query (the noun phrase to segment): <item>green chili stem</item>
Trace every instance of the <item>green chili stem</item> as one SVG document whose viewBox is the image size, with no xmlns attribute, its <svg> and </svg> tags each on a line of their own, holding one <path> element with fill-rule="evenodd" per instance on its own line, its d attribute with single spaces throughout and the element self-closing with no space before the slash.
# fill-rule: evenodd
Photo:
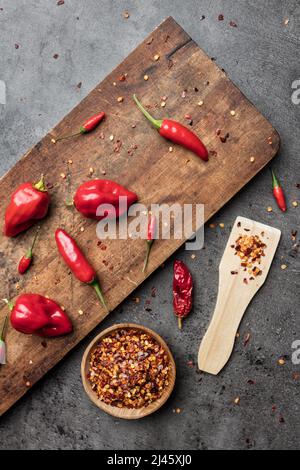
<svg viewBox="0 0 300 470">
<path fill-rule="evenodd" d="M 72 134 L 60 137 L 56 139 L 55 140 L 54 138 L 55 142 L 57 142 L 68 139 L 74 137 L 78 136 L 84 133 L 84 132 L 80 130 L 81 131 L 73 134 Z"/>
<path fill-rule="evenodd" d="M 273 170 L 271 168 L 271 172 L 273 181 L 273 189 L 277 187 L 281 187 L 281 186 Z"/>
<path fill-rule="evenodd" d="M 153 242 L 153 240 L 147 240 L 147 250 L 145 259 L 144 264 L 142 271 L 143 272 L 145 272 L 148 264 L 150 254 Z"/>
<path fill-rule="evenodd" d="M 91 284 L 94 288 L 103 306 L 109 314 L 109 310 L 104 297 L 102 290 L 98 281 L 96 280 L 94 280 Z"/>
<path fill-rule="evenodd" d="M 40 230 L 40 226 L 38 226 L 38 227 L 35 234 L 31 247 L 29 249 L 26 254 L 26 258 L 28 259 L 32 258 L 33 254 L 33 250 L 38 236 Z"/>
<path fill-rule="evenodd" d="M 43 192 L 47 192 L 47 188 L 46 188 L 44 179 L 44 175 L 42 173 L 40 180 L 36 183 L 34 184 L 34 188 L 38 190 L 39 191 Z"/>
<path fill-rule="evenodd" d="M 163 120 L 158 120 L 154 119 L 146 109 L 145 109 L 137 98 L 135 94 L 134 93 L 133 98 L 138 107 L 144 115 L 151 123 L 156 129 L 160 129 L 162 125 Z"/>
<path fill-rule="evenodd" d="M 180 317 L 178 317 L 178 326 L 181 331 L 182 328 L 182 318 Z"/>
</svg>

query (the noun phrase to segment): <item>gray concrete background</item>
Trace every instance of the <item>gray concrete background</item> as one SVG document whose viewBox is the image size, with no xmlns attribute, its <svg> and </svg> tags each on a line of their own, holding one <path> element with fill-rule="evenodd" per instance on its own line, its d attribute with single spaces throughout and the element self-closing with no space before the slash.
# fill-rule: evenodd
<svg viewBox="0 0 300 470">
<path fill-rule="evenodd" d="M 294 380 L 293 374 L 300 373 L 300 366 L 292 365 L 292 342 L 300 337 L 299 304 L 299 256 L 294 258 L 288 254 L 292 245 L 291 231 L 299 226 L 299 208 L 282 215 L 276 208 L 271 215 L 265 210 L 270 204 L 275 208 L 270 188 L 270 175 L 267 168 L 223 209 L 215 219 L 215 223 L 225 222 L 226 229 L 206 229 L 206 248 L 192 260 L 189 253 L 182 250 L 176 255 L 188 264 L 194 275 L 196 287 L 194 312 L 186 322 L 183 332 L 179 333 L 172 315 L 171 298 L 172 259 L 135 293 L 141 300 L 137 306 L 130 298 L 104 321 L 95 332 L 42 380 L 0 420 L 0 449 L 293 449 L 300 449 L 299 382 Z M 262 0 L 258 1 L 136 0 L 121 1 L 97 0 L 65 0 L 65 5 L 57 6 L 57 0 L 0 0 L 0 78 L 7 84 L 7 106 L 0 105 L 0 173 L 4 174 L 28 148 L 42 137 L 98 83 L 168 15 L 172 15 L 202 48 L 218 62 L 241 89 L 271 121 L 282 137 L 282 149 L 274 167 L 284 183 L 289 203 L 300 198 L 296 184 L 300 183 L 299 142 L 299 107 L 291 103 L 292 82 L 300 77 L 299 61 L 300 31 L 300 6 L 298 1 Z M 163 409 L 152 416 L 138 422 L 119 421 L 103 414 L 89 402 L 83 391 L 80 376 L 80 362 L 83 351 L 93 336 L 106 326 L 122 321 L 133 321 L 151 326 L 166 339 L 174 353 L 178 368 L 178 377 L 175 393 Z M 248 310 L 240 329 L 241 336 L 229 365 L 217 378 L 198 374 L 196 368 L 187 364 L 190 359 L 196 361 L 198 346 L 213 311 L 217 293 L 218 267 L 233 221 L 237 215 L 244 215 L 280 228 L 283 232 L 283 238 L 267 282 Z M 244 348 L 242 338 L 248 332 L 252 334 L 248 346 Z M 276 363 L 281 355 L 286 355 L 286 365 L 281 367 Z M 130 11 L 130 18 L 126 20 L 121 16 L 124 10 Z M 239 407 L 232 403 L 237 395 L 241 399 Z M 237 22 L 238 28 L 229 27 L 229 20 Z M 153 286 L 158 290 L 154 299 L 150 294 Z M 279 269 L 282 263 L 289 265 L 286 271 Z M 223 22 L 217 21 L 220 13 L 226 18 Z M 177 407 L 181 409 L 180 415 L 172 411 Z M 255 381 L 255 385 L 248 385 L 248 379 Z M 286 18 L 290 20 L 288 25 L 283 25 Z M 75 86 L 82 81 L 81 90 Z"/>
</svg>

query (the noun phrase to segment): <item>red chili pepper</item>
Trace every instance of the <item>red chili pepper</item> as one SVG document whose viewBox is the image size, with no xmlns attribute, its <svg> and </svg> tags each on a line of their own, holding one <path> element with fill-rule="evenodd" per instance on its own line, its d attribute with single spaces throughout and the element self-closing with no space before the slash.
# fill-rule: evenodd
<svg viewBox="0 0 300 470">
<path fill-rule="evenodd" d="M 44 177 L 42 174 L 40 181 L 36 183 L 27 182 L 20 185 L 12 195 L 8 206 L 5 213 L 5 219 L 4 234 L 9 237 L 13 237 L 26 230 L 33 225 L 39 220 L 43 219 L 47 214 L 50 201 L 50 197 L 44 182 Z"/>
<path fill-rule="evenodd" d="M 96 115 L 95 115 L 86 121 L 80 128 L 79 132 L 69 135 L 60 137 L 56 139 L 52 139 L 56 142 L 70 138 L 75 137 L 79 135 L 88 133 L 94 130 L 100 123 L 104 118 L 106 113 L 102 112 Z"/>
<path fill-rule="evenodd" d="M 174 264 L 173 291 L 173 306 L 175 315 L 178 317 L 178 323 L 179 329 L 182 329 L 182 319 L 188 316 L 192 308 L 193 297 L 193 281 L 192 276 L 186 265 L 182 261 L 176 260 Z"/>
<path fill-rule="evenodd" d="M 84 283 L 91 285 L 95 290 L 102 304 L 108 312 L 109 311 L 104 298 L 97 276 L 96 272 L 87 259 L 81 250 L 78 246 L 76 242 L 67 232 L 62 229 L 57 229 L 55 233 L 55 237 L 58 249 L 65 262 L 77 279 Z"/>
<path fill-rule="evenodd" d="M 148 228 L 146 244 L 147 242 L 147 250 L 143 268 L 142 272 L 146 271 L 149 259 L 150 252 L 156 235 L 156 217 L 153 215 L 149 217 Z"/>
<path fill-rule="evenodd" d="M 273 170 L 271 170 L 272 174 L 273 184 L 273 193 L 278 206 L 283 212 L 286 212 L 287 210 L 287 206 L 285 197 L 283 189 L 275 174 Z"/>
<path fill-rule="evenodd" d="M 139 101 L 135 95 L 133 95 L 134 100 L 137 105 L 146 118 L 150 121 L 155 128 L 159 131 L 160 135 L 171 141 L 184 147 L 193 152 L 203 160 L 208 162 L 208 152 L 205 146 L 201 140 L 190 130 L 178 122 L 176 121 L 164 119 L 165 120 L 157 120 L 152 117 L 146 110 Z"/>
<path fill-rule="evenodd" d="M 74 198 L 74 204 L 76 208 L 84 217 L 99 220 L 103 219 L 104 217 L 111 218 L 120 217 L 127 212 L 129 206 L 136 202 L 138 198 L 136 194 L 128 190 L 114 181 L 108 180 L 95 179 L 95 180 L 88 181 L 79 186 Z M 112 206 L 112 210 L 107 209 L 102 216 L 96 215 L 98 207 L 104 204 L 109 204 Z M 126 203 L 122 206 L 120 206 L 120 197 L 126 198 Z"/>
<path fill-rule="evenodd" d="M 14 304 L 6 299 L 5 300 L 11 312 L 10 319 L 12 327 L 19 332 L 26 334 L 35 334 L 42 337 L 55 337 L 69 334 L 73 329 L 72 324 L 68 316 L 56 302 L 41 295 L 37 294 L 21 294 Z"/>
<path fill-rule="evenodd" d="M 41 227 L 38 227 L 31 246 L 24 256 L 21 259 L 18 266 L 18 271 L 21 275 L 25 274 L 31 265 L 33 260 L 33 250 L 40 228 Z"/>
</svg>

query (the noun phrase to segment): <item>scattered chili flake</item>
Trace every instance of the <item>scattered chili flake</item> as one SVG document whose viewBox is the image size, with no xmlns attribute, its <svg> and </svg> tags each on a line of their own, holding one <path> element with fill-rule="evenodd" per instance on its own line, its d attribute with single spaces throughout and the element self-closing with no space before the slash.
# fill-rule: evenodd
<svg viewBox="0 0 300 470">
<path fill-rule="evenodd" d="M 209 155 L 213 157 L 215 157 L 219 154 L 216 153 L 218 152 L 214 150 L 209 150 Z"/>
<path fill-rule="evenodd" d="M 251 379 L 250 379 L 246 382 L 250 385 L 255 385 L 255 381 L 254 381 Z"/>
<path fill-rule="evenodd" d="M 63 0 L 58 0 L 57 2 L 57 6 L 59 6 L 64 5 L 65 1 Z"/>
<path fill-rule="evenodd" d="M 247 333 L 244 337 L 244 339 L 243 346 L 246 347 L 249 342 L 251 337 L 250 333 Z"/>
<path fill-rule="evenodd" d="M 283 416 L 281 415 L 279 418 L 279 423 L 284 424 L 285 422 L 285 420 Z"/>
<path fill-rule="evenodd" d="M 164 348 L 158 344 L 156 340 L 148 334 L 134 329 L 122 329 L 111 333 L 99 342 L 91 355 L 89 371 L 87 375 L 93 390 L 101 401 L 120 408 L 140 408 L 148 405 L 161 397 L 164 390 L 169 382 L 170 360 Z"/>
<path fill-rule="evenodd" d="M 55 53 L 53 56 L 54 59 L 58 59 L 59 58 L 59 54 Z"/>
<path fill-rule="evenodd" d="M 298 231 L 297 233 L 297 230 L 292 230 L 291 235 L 292 241 L 296 241 L 297 235 Z"/>
<path fill-rule="evenodd" d="M 121 82 L 122 82 L 126 81 L 127 75 L 128 74 L 121 74 L 123 75 L 119 76 L 118 80 Z"/>
<path fill-rule="evenodd" d="M 153 287 L 151 289 L 151 297 L 155 298 L 156 296 L 156 289 L 157 288 Z"/>
<path fill-rule="evenodd" d="M 16 51 L 18 48 L 19 50 L 20 45 L 16 43 L 15 46 Z"/>
<path fill-rule="evenodd" d="M 221 223 L 219 224 L 220 228 L 223 228 L 221 229 L 225 228 L 225 224 L 224 223 Z"/>
<path fill-rule="evenodd" d="M 277 411 L 277 407 L 278 406 L 274 405 L 272 407 L 272 412 L 276 412 Z"/>
<path fill-rule="evenodd" d="M 202 21 L 206 18 L 205 15 L 202 15 L 200 19 L 200 21 Z"/>
<path fill-rule="evenodd" d="M 77 88 L 80 89 L 81 89 L 82 85 L 82 82 L 80 82 L 77 84 Z"/>
<path fill-rule="evenodd" d="M 221 21 L 225 20 L 224 19 L 224 15 L 222 14 L 221 14 L 218 16 L 218 20 Z"/>
<path fill-rule="evenodd" d="M 237 27 L 237 25 L 234 21 L 230 21 L 230 23 L 229 23 L 231 27 Z"/>
<path fill-rule="evenodd" d="M 153 61 L 158 61 L 160 59 L 160 55 L 159 54 L 155 54 L 153 58 L 155 60 Z"/>
<path fill-rule="evenodd" d="M 131 16 L 130 15 L 128 11 L 124 11 L 123 13 L 123 17 L 126 19 L 127 19 Z"/>
<path fill-rule="evenodd" d="M 237 270 L 235 271 L 231 271 L 231 275 L 238 275 L 238 271 Z"/>
<path fill-rule="evenodd" d="M 147 81 L 149 80 L 149 76 L 148 75 L 144 75 L 144 80 Z"/>
<path fill-rule="evenodd" d="M 118 102 L 120 103 L 124 101 L 124 98 L 121 96 L 120 95 L 117 99 Z"/>
<path fill-rule="evenodd" d="M 295 372 L 294 372 L 292 376 L 293 380 L 295 381 L 299 381 L 300 379 L 300 374 Z"/>
<path fill-rule="evenodd" d="M 240 397 L 236 397 L 234 400 L 234 403 L 237 405 L 241 404 L 240 403 Z"/>
<path fill-rule="evenodd" d="M 249 270 L 252 276 L 256 277 L 262 274 L 262 271 L 254 264 L 260 264 L 261 258 L 265 256 L 265 251 L 266 246 L 257 235 L 244 235 L 239 237 L 236 241 L 235 246 L 235 254 L 239 256 L 241 260 L 241 266 Z M 247 284 L 248 283 L 247 279 L 244 279 L 244 283 Z"/>
<path fill-rule="evenodd" d="M 220 139 L 222 143 L 226 143 L 230 136 L 229 133 L 227 133 L 223 136 L 220 136 Z"/>
<path fill-rule="evenodd" d="M 152 37 L 145 43 L 148 45 L 149 45 L 153 42 L 154 38 Z"/>
<path fill-rule="evenodd" d="M 300 189 L 300 183 L 297 183 L 296 186 L 297 189 Z"/>
<path fill-rule="evenodd" d="M 288 25 L 290 21 L 289 18 L 286 18 L 284 21 L 284 25 L 287 26 Z"/>
<path fill-rule="evenodd" d="M 183 90 L 181 94 L 181 97 L 184 98 L 186 97 L 187 90 Z"/>
<path fill-rule="evenodd" d="M 164 101 L 161 102 L 161 107 L 165 107 L 166 106 L 166 102 Z"/>
</svg>

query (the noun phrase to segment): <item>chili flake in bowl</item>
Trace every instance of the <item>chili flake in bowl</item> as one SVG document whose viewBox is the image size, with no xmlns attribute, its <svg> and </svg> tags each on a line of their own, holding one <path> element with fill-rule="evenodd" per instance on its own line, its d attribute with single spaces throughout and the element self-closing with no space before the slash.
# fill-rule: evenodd
<svg viewBox="0 0 300 470">
<path fill-rule="evenodd" d="M 82 377 L 85 390 L 93 402 L 100 408 L 114 416 L 130 419 L 136 419 L 150 414 L 163 405 L 170 395 L 174 386 L 176 373 L 175 362 L 168 347 L 161 337 L 151 330 L 143 326 L 132 324 L 120 324 L 107 329 L 94 339 L 85 352 L 82 363 Z"/>
</svg>

